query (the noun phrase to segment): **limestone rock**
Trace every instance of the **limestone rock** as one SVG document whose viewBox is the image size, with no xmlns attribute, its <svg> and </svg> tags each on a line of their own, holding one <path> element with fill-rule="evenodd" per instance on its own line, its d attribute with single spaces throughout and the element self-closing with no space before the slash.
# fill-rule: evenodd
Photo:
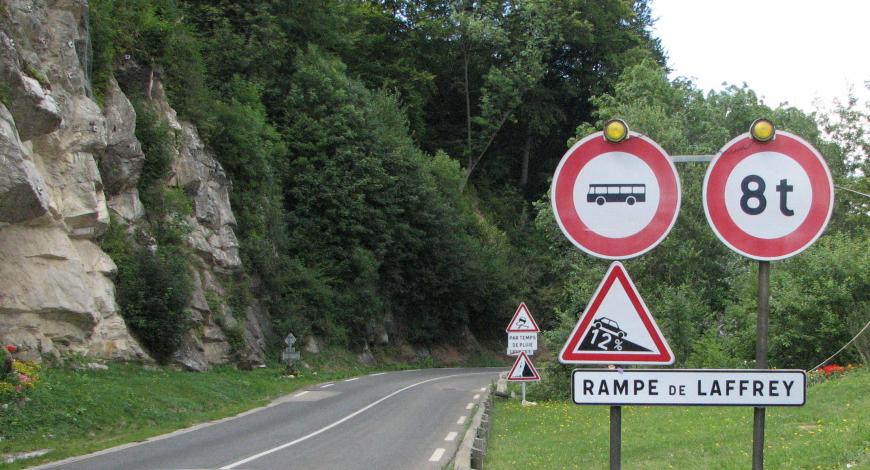
<svg viewBox="0 0 870 470">
<path fill-rule="evenodd" d="M 101 157 L 99 167 L 104 186 L 105 192 L 113 196 L 135 188 L 142 170 L 145 159 L 141 146 L 135 135 L 136 113 L 131 103 L 123 93 L 114 79 L 112 79 L 106 92 L 104 112 L 107 130 L 107 146 Z"/>
<path fill-rule="evenodd" d="M 129 224 L 133 223 L 141 219 L 145 216 L 145 209 L 139 197 L 138 189 L 134 187 L 117 194 L 109 197 L 107 205 L 111 213 L 115 216 L 119 217 L 124 223 Z"/>
<path fill-rule="evenodd" d="M 36 79 L 19 73 L 10 83 L 16 85 L 12 89 L 12 107 L 11 111 L 17 122 L 21 123 L 19 127 L 19 135 L 24 142 L 39 136 L 50 133 L 59 127 L 62 121 L 58 107 L 52 96 L 47 93 Z"/>
<path fill-rule="evenodd" d="M 305 339 L 304 351 L 311 353 L 316 354 L 320 353 L 321 349 L 320 350 L 319 342 L 315 336 L 309 334 Z"/>
<path fill-rule="evenodd" d="M 256 367 L 265 365 L 265 352 L 269 344 L 271 338 L 275 336 L 269 316 L 265 309 L 258 301 L 254 300 L 251 305 L 247 308 L 245 318 L 245 333 L 244 337 L 247 348 L 245 353 L 239 359 L 251 367 Z"/>
<path fill-rule="evenodd" d="M 206 150 L 195 129 L 185 122 L 181 127 L 178 158 L 173 163 L 173 183 L 184 190 L 193 200 L 195 218 L 189 238 L 189 242 L 196 251 L 218 268 L 228 272 L 241 270 L 241 261 L 238 250 L 238 241 L 234 232 L 236 221 L 230 205 L 229 195 L 231 184 L 224 170 L 214 157 Z"/>
<path fill-rule="evenodd" d="M 179 349 L 173 356 L 173 361 L 187 370 L 198 372 L 203 372 L 209 370 L 209 363 L 204 353 L 204 347 L 198 337 L 188 332 L 185 336 L 182 345 Z"/>
<path fill-rule="evenodd" d="M 33 162 L 22 153 L 22 145 L 17 135 L 15 123 L 8 109 L 0 102 L 0 222 L 15 223 L 40 217 L 49 211 L 48 191 L 45 182 L 37 170 Z"/>
<path fill-rule="evenodd" d="M 66 153 L 51 162 L 51 166 L 46 179 L 54 200 L 58 202 L 64 221 L 71 231 L 71 236 L 78 238 L 94 238 L 104 233 L 109 221 L 108 210 L 100 176 L 93 154 L 80 152 Z"/>
<path fill-rule="evenodd" d="M 102 357 L 130 360 L 147 360 L 148 356 L 126 330 L 114 300 L 114 287 L 108 275 L 116 269 L 112 260 L 90 241 L 70 239 L 62 227 L 31 227 L 18 224 L 0 230 L 0 283 L 4 288 L 0 296 L 0 339 L 20 345 L 23 351 L 33 356 L 55 355 L 59 352 L 85 354 L 99 352 Z"/>
<path fill-rule="evenodd" d="M 377 362 L 370 350 L 368 344 L 366 344 L 363 351 L 361 353 L 357 354 L 357 358 L 360 363 L 367 366 L 374 366 Z"/>
<path fill-rule="evenodd" d="M 14 225 L 0 230 L 0 285 L 4 286 L 0 298 L 0 311 L 9 312 L 51 313 L 53 318 L 67 318 L 70 322 L 83 326 L 94 326 L 97 321 L 93 300 L 84 281 L 84 274 L 78 253 L 64 230 L 60 227 L 48 228 Z"/>
<path fill-rule="evenodd" d="M 5 85 L 9 109 L 18 125 L 19 135 L 22 141 L 28 141 L 34 137 L 50 133 L 59 127 L 62 120 L 58 106 L 51 94 L 44 88 L 37 78 L 29 76 L 22 68 L 17 54 L 14 47 L 14 41 L 4 32 L 0 31 L 0 78 Z M 29 64 L 26 68 L 39 73 L 33 65 Z"/>
<path fill-rule="evenodd" d="M 226 304 L 225 280 L 230 283 L 242 268 L 230 199 L 231 183 L 220 164 L 204 145 L 193 126 L 179 121 L 154 71 L 127 61 L 117 83 L 110 81 L 102 110 L 92 98 L 89 74 L 88 2 L 84 0 L 4 0 L 0 22 L 0 191 L 0 340 L 20 345 L 23 358 L 80 354 L 106 359 L 150 360 L 135 338 L 129 334 L 116 302 L 112 279 L 117 267 L 95 242 L 108 226 L 110 209 L 117 222 L 136 232 L 138 242 L 156 251 L 156 242 L 141 222 L 146 215 L 137 188 L 145 157 L 135 134 L 136 113 L 121 88 L 131 85 L 148 97 L 162 119 L 178 136 L 171 178 L 166 183 L 182 188 L 194 203 L 188 242 L 198 258 L 190 268 L 196 273 L 193 300 L 188 307 L 197 326 L 188 331 L 174 361 L 192 370 L 206 370 L 209 365 L 237 360 L 249 365 L 263 364 L 264 352 L 273 335 L 267 311 L 255 301 L 245 312 L 232 312 Z M 211 291 L 222 304 L 209 305 Z M 243 332 L 243 345 L 237 342 L 240 327 Z"/>
</svg>

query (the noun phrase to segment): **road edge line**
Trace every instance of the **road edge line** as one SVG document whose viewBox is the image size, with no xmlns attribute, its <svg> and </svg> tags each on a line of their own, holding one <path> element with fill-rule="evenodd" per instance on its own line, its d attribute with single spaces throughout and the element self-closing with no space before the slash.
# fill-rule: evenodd
<svg viewBox="0 0 870 470">
<path fill-rule="evenodd" d="M 334 422 L 306 435 L 286 443 L 224 466 L 220 467 L 219 470 L 229 470 L 292 446 L 314 437 L 335 427 L 370 409 L 379 404 L 405 391 L 418 386 L 435 381 L 461 376 L 467 374 L 453 374 L 444 376 L 427 379 L 407 386 L 393 392 Z M 473 372 L 466 375 L 484 374 L 489 372 Z"/>
</svg>

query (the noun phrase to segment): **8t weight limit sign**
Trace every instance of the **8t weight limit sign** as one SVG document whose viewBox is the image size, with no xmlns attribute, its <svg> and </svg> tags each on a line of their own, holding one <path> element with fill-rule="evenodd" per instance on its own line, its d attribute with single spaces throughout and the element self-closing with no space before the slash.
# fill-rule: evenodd
<svg viewBox="0 0 870 470">
<path fill-rule="evenodd" d="M 829 170 L 820 154 L 802 139 L 786 132 L 778 132 L 774 140 L 767 142 L 756 142 L 747 133 L 729 142 L 710 164 L 704 183 L 703 203 L 709 223 L 716 234 L 730 248 L 747 257 L 759 260 L 774 260 L 786 258 L 803 251 L 819 237 L 828 223 L 833 205 L 833 185 Z"/>
<path fill-rule="evenodd" d="M 740 199 L 740 206 L 743 211 L 750 215 L 757 215 L 763 213 L 767 206 L 767 201 L 765 195 L 766 185 L 764 180 L 761 176 L 753 174 L 745 177 L 741 183 L 741 188 L 743 195 Z M 795 215 L 794 211 L 788 208 L 788 204 L 787 199 L 788 193 L 794 191 L 794 186 L 789 185 L 787 179 L 781 179 L 779 185 L 776 186 L 776 191 L 780 193 L 779 200 L 779 209 L 782 214 L 790 217 Z"/>
</svg>

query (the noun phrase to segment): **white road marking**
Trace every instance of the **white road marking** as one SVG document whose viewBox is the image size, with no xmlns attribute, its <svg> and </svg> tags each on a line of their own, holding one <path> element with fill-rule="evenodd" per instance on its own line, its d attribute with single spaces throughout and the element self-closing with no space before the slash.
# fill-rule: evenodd
<svg viewBox="0 0 870 470">
<path fill-rule="evenodd" d="M 322 388 L 326 388 L 336 385 L 333 383 L 328 383 L 320 386 L 319 388 L 324 389 Z"/>
<path fill-rule="evenodd" d="M 457 436 L 457 432 L 449 432 L 445 438 L 444 440 L 447 441 L 454 441 Z"/>
<path fill-rule="evenodd" d="M 465 423 L 467 417 L 463 415 L 458 420 L 456 424 L 461 425 Z"/>
<path fill-rule="evenodd" d="M 481 392 L 486 391 L 486 387 L 482 387 L 480 390 Z"/>
<path fill-rule="evenodd" d="M 465 410 L 470 410 L 474 407 L 474 403 L 468 403 L 466 406 Z"/>
<path fill-rule="evenodd" d="M 381 403 L 386 400 L 400 393 L 423 384 L 438 380 L 456 377 L 464 375 L 472 375 L 485 374 L 489 372 L 480 372 L 482 373 L 462 374 L 455 374 L 439 377 L 429 379 L 412 384 L 389 394 L 342 418 L 320 429 L 302 437 L 244 459 L 219 468 L 219 470 L 229 470 L 245 464 L 265 456 L 295 445 L 325 432 L 343 423 Z M 463 415 L 462 419 L 463 423 L 465 418 Z"/>
<path fill-rule="evenodd" d="M 429 462 L 436 462 L 440 461 L 446 450 L 445 448 L 437 448 L 429 459 Z"/>
<path fill-rule="evenodd" d="M 310 392 L 306 390 L 307 391 L 303 391 L 292 396 L 295 398 L 301 397 L 302 396 Z"/>
<path fill-rule="evenodd" d="M 344 382 L 350 382 L 355 381 L 359 379 L 359 377 L 356 377 L 352 378 L 344 380 Z"/>
<path fill-rule="evenodd" d="M 474 400 L 476 400 L 480 398 L 480 394 L 475 394 L 473 397 Z"/>
<path fill-rule="evenodd" d="M 371 376 L 377 376 L 384 375 L 387 373 L 385 372 L 380 372 L 382 373 L 371 374 Z"/>
</svg>

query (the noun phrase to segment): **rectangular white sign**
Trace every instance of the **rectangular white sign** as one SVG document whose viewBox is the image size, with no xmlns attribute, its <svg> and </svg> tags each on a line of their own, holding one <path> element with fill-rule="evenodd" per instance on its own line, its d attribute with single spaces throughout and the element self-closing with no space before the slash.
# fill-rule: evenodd
<svg viewBox="0 0 870 470">
<path fill-rule="evenodd" d="M 537 333 L 508 333 L 508 340 L 507 355 L 519 355 L 520 352 L 524 352 L 528 355 L 533 355 L 535 350 L 537 350 Z"/>
<path fill-rule="evenodd" d="M 723 406 L 801 406 L 805 403 L 806 391 L 806 376 L 803 370 L 749 370 L 713 369 L 574 369 L 572 376 L 572 396 L 575 404 L 621 405 L 698 405 Z"/>
</svg>

